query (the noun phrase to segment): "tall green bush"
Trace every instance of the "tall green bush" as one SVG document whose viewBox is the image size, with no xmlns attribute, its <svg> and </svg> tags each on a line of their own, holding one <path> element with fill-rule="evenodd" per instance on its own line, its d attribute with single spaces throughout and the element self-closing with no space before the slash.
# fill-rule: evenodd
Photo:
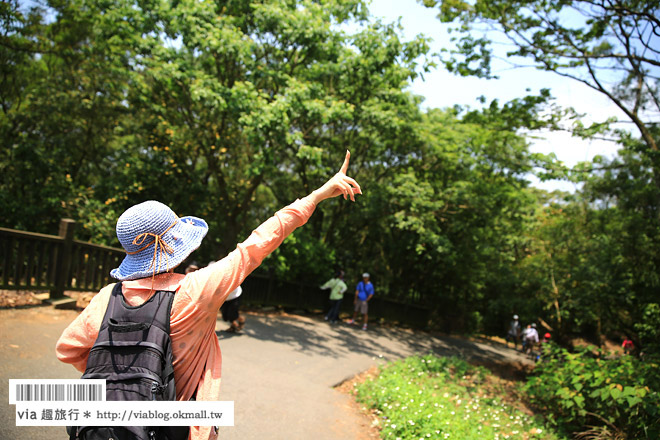
<svg viewBox="0 0 660 440">
<path fill-rule="evenodd" d="M 534 404 L 545 413 L 549 421 L 567 432 L 574 433 L 597 430 L 602 433 L 608 431 L 611 437 L 638 439 L 660 439 L 660 373 L 657 362 L 650 360 L 643 361 L 629 355 L 614 357 L 605 357 L 606 353 L 588 347 L 573 353 L 554 345 L 549 345 L 544 349 L 544 358 L 524 387 Z"/>
</svg>

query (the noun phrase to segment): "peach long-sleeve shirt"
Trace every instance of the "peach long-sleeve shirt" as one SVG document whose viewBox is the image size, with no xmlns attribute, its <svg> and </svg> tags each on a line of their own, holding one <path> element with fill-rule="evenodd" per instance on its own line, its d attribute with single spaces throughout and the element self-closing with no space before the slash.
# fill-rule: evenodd
<svg viewBox="0 0 660 440">
<path fill-rule="evenodd" d="M 276 249 L 291 232 L 305 224 L 316 207 L 309 195 L 282 209 L 252 232 L 249 238 L 223 259 L 207 267 L 186 275 L 166 273 L 155 276 L 153 290 L 176 291 L 170 315 L 173 358 L 177 398 L 183 401 L 189 400 L 197 390 L 196 401 L 220 401 L 221 366 L 222 362 L 220 347 L 215 328 L 218 310 L 230 292 L 240 285 L 249 274 L 260 265 L 263 259 Z M 96 340 L 114 283 L 103 288 L 92 300 L 88 306 L 64 331 L 56 345 L 56 353 L 59 360 L 71 364 L 80 371 L 84 373 L 89 352 Z M 122 282 L 122 292 L 128 304 L 135 306 L 142 304 L 153 294 L 151 277 Z M 217 435 L 212 427 L 191 427 L 190 440 L 216 439 Z"/>
</svg>

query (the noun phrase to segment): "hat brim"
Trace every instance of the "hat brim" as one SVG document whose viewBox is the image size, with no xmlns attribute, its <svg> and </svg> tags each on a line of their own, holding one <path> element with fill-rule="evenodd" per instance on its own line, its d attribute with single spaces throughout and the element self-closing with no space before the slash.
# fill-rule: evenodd
<svg viewBox="0 0 660 440">
<path fill-rule="evenodd" d="M 154 263 L 154 247 L 150 246 L 136 254 L 127 254 L 118 268 L 113 269 L 110 273 L 112 277 L 121 281 L 126 281 L 149 277 L 155 274 L 166 272 L 178 266 L 195 250 L 199 247 L 208 230 L 208 225 L 203 219 L 190 216 L 180 218 L 176 224 L 161 237 L 174 251 L 170 254 L 166 252 L 158 252 Z"/>
</svg>

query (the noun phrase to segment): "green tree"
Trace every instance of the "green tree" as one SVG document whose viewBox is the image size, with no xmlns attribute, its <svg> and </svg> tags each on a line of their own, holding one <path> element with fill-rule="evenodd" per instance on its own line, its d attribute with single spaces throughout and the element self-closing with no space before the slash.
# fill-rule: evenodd
<svg viewBox="0 0 660 440">
<path fill-rule="evenodd" d="M 639 139 L 628 130 L 612 129 L 613 119 L 586 127 L 577 119 L 572 129 L 574 134 L 587 137 L 607 132 L 619 143 L 621 148 L 617 157 L 611 160 L 598 157 L 591 163 L 581 164 L 567 174 L 555 165 L 543 173 L 545 177 L 567 177 L 584 184 L 584 190 L 572 200 L 555 202 L 539 210 L 528 234 L 530 251 L 524 264 L 518 266 L 524 288 L 542 305 L 549 308 L 547 316 L 562 333 L 585 332 L 597 339 L 602 331 L 616 337 L 624 332 L 634 335 L 634 327 L 645 329 L 652 327 L 658 287 L 658 221 L 660 173 L 657 114 L 660 110 L 658 33 L 659 27 L 657 1 L 563 1 L 557 2 L 479 1 L 474 2 L 422 0 L 425 6 L 438 9 L 438 17 L 442 22 L 454 24 L 456 46 L 441 60 L 449 70 L 457 74 L 493 78 L 491 68 L 496 57 L 494 45 L 504 42 L 512 48 L 505 54 L 514 66 L 529 66 L 580 82 L 604 95 L 624 113 L 639 133 Z"/>
<path fill-rule="evenodd" d="M 599 228 L 608 238 L 613 253 L 606 254 L 609 258 L 607 264 L 611 273 L 616 274 L 617 279 L 622 281 L 620 291 L 611 292 L 620 299 L 616 303 L 620 310 L 620 329 L 635 337 L 635 329 L 640 326 L 653 326 L 655 317 L 651 312 L 657 301 L 657 294 L 660 287 L 660 276 L 658 275 L 660 244 L 660 191 L 655 183 L 656 175 L 654 167 L 654 159 L 647 154 L 641 141 L 630 138 L 623 145 L 617 157 L 611 160 L 598 158 L 592 166 L 595 170 L 585 178 L 584 198 L 599 212 L 601 224 Z M 652 338 L 642 336 L 644 332 L 640 331 L 637 343 L 642 343 L 647 354 L 652 350 L 646 349 L 657 345 Z"/>
<path fill-rule="evenodd" d="M 2 116 L 0 120 L 0 134 L 4 148 L 0 153 L 0 207 L 4 224 L 9 226 L 52 233 L 62 216 L 80 217 L 79 213 L 97 210 L 99 204 L 89 199 L 94 197 L 94 188 L 106 173 L 111 152 L 117 148 L 117 130 L 128 113 L 126 94 L 131 71 L 126 53 L 134 46 L 134 38 L 98 5 L 90 2 L 54 2 L 48 9 L 37 6 L 25 11 L 18 2 L 3 3 L 2 42 L 0 48 L 3 59 Z M 97 225 L 84 223 L 94 229 L 85 234 L 105 238 L 108 231 L 99 232 Z M 50 14 L 57 14 L 57 20 L 48 22 L 45 18 Z M 126 14 L 132 9 L 124 4 L 118 7 Z"/>
<path fill-rule="evenodd" d="M 162 179 L 172 179 L 183 184 L 179 189 L 162 189 L 156 196 L 180 210 L 197 213 L 210 219 L 211 228 L 206 253 L 217 252 L 217 246 L 229 250 L 268 214 L 318 185 L 331 170 L 324 165 L 350 148 L 355 159 L 356 178 L 368 182 L 371 176 L 387 177 L 390 165 L 409 149 L 406 141 L 418 112 L 417 101 L 402 89 L 417 73 L 417 59 L 429 49 L 424 38 L 402 43 L 394 26 L 371 23 L 352 36 L 338 30 L 335 25 L 350 20 L 364 21 L 366 10 L 362 1 L 280 2 L 227 2 L 181 2 L 164 7 L 156 13 L 164 33 L 163 44 L 155 44 L 149 57 L 140 61 L 145 65 L 129 98 L 141 121 L 134 147 L 144 171 L 135 173 L 125 169 L 126 180 L 144 182 L 145 191 L 155 191 Z M 310 231 L 298 234 L 309 238 L 293 242 L 286 264 L 291 276 L 307 273 L 309 278 L 323 270 L 323 263 L 330 265 L 333 246 L 337 243 L 331 238 L 339 215 L 347 209 L 331 203 L 312 219 Z M 313 272 L 305 256 L 311 253 L 319 257 Z M 154 162 L 163 172 L 154 174 L 147 165 Z"/>
<path fill-rule="evenodd" d="M 3 225 L 51 233 L 61 216 L 81 218 L 86 228 L 78 232 L 80 237 L 115 244 L 113 222 L 119 212 L 144 199 L 160 199 L 182 214 L 194 213 L 207 218 L 212 228 L 200 257 L 218 259 L 218 248 L 227 251 L 264 218 L 321 182 L 333 171 L 324 165 L 351 148 L 359 180 L 386 179 L 415 147 L 409 141 L 420 116 L 418 99 L 403 90 L 411 79 L 431 65 L 418 63 L 428 49 L 425 38 L 402 42 L 397 26 L 366 22 L 367 9 L 361 0 L 245 2 L 133 1 L 112 2 L 81 0 L 49 3 L 26 14 L 17 2 L 6 7 L 4 55 L 21 61 L 7 66 L 7 74 L 16 85 L 4 90 L 6 109 L 2 124 L 3 143 L 12 146 L 2 159 Z M 317 267 L 333 263 L 332 250 L 339 241 L 336 219 L 348 209 L 329 203 L 312 221 L 281 267 L 310 269 L 306 255 L 317 255 Z M 339 30 L 339 25 L 350 20 L 365 23 L 354 35 Z"/>
<path fill-rule="evenodd" d="M 512 269 L 521 249 L 522 232 L 537 202 L 535 191 L 529 189 L 525 176 L 540 158 L 529 153 L 526 139 L 517 132 L 547 104 L 547 96 L 525 99 L 502 105 L 495 102 L 483 111 L 471 111 L 460 108 L 428 111 L 419 122 L 409 142 L 418 144 L 408 160 L 398 163 L 393 179 L 374 181 L 361 202 L 363 208 L 338 228 L 358 243 L 351 258 L 375 276 L 374 283 L 386 286 L 388 296 L 405 301 L 418 301 L 428 305 L 435 313 L 435 324 L 450 330 L 464 331 L 499 328 L 513 306 L 509 301 L 494 314 L 492 305 L 502 297 L 513 298 L 520 294 L 516 276 Z"/>
<path fill-rule="evenodd" d="M 480 0 L 473 2 L 449 0 L 420 0 L 425 6 L 438 9 L 438 18 L 444 23 L 456 23 L 459 34 L 456 46 L 442 62 L 451 71 L 461 75 L 475 75 L 487 78 L 492 77 L 493 43 L 501 34 L 512 49 L 505 54 L 515 66 L 530 66 L 576 80 L 604 95 L 622 110 L 639 131 L 648 151 L 658 152 L 658 123 L 656 115 L 660 108 L 659 81 L 660 55 L 658 44 L 660 40 L 660 8 L 655 1 L 621 0 L 610 1 L 596 0 L 550 2 L 546 1 Z M 593 133 L 578 124 L 576 132 L 580 134 Z M 474 36 L 483 31 L 483 37 Z"/>
</svg>

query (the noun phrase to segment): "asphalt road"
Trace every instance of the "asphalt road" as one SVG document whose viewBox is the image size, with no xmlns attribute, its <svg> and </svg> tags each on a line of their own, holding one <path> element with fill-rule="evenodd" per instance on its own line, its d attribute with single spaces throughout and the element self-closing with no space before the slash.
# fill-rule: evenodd
<svg viewBox="0 0 660 440">
<path fill-rule="evenodd" d="M 221 427 L 219 439 L 264 439 L 365 440 L 369 419 L 357 411 L 350 398 L 332 388 L 346 379 L 383 362 L 412 355 L 433 352 L 442 355 L 454 354 L 489 363 L 527 362 L 515 352 L 496 346 L 454 338 L 431 336 L 425 333 L 373 326 L 366 332 L 346 324 L 331 325 L 315 317 L 270 315 L 250 313 L 243 334 L 232 335 L 221 331 L 227 326 L 219 320 L 216 328 L 220 337 L 223 356 L 222 400 L 233 400 L 235 407 L 235 427 Z M 73 367 L 60 363 L 54 355 L 54 345 L 61 332 L 76 317 L 76 312 L 55 310 L 47 306 L 28 309 L 0 310 L 0 401 L 5 401 L 0 406 L 0 439 L 18 439 L 51 440 L 68 438 L 62 427 L 15 427 L 15 407 L 8 405 L 8 378 L 78 378 L 79 374 Z"/>
</svg>

